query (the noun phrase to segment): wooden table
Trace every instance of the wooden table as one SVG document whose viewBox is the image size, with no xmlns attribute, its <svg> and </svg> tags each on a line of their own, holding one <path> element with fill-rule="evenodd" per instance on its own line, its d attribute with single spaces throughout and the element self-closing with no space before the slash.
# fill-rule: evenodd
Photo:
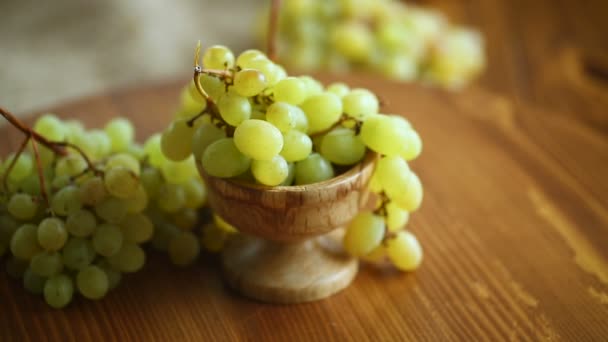
<svg viewBox="0 0 608 342">
<path fill-rule="evenodd" d="M 514 105 L 508 100 L 475 87 L 457 95 L 441 91 L 352 76 L 346 81 L 378 91 L 386 102 L 386 111 L 406 115 L 420 132 L 425 144 L 422 156 L 410 166 L 420 174 L 426 192 L 422 209 L 413 215 L 409 227 L 419 238 L 426 252 L 423 266 L 416 273 L 400 273 L 388 268 L 363 266 L 352 287 L 324 301 L 291 306 L 269 305 L 248 300 L 223 286 L 215 257 L 210 256 L 185 271 L 171 266 L 163 255 L 152 255 L 144 271 L 125 278 L 121 286 L 100 303 L 78 299 L 63 311 L 50 310 L 40 298 L 27 294 L 18 283 L 0 274 L 0 341 L 43 340 L 166 340 L 308 340 L 370 340 L 381 341 L 404 340 L 557 340 L 604 341 L 608 338 L 608 141 L 606 134 L 587 127 L 577 116 Z M 182 82 L 149 86 L 87 99 L 55 109 L 61 115 L 78 117 L 96 126 L 119 114 L 128 115 L 136 122 L 139 140 L 166 125 Z M 0 154 L 18 145 L 17 133 L 4 127 L 1 131 Z"/>
</svg>

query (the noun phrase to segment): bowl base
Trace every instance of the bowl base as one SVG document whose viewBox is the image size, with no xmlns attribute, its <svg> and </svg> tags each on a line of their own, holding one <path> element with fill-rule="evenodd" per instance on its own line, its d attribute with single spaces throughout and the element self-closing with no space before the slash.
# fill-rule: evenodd
<svg viewBox="0 0 608 342">
<path fill-rule="evenodd" d="M 266 302 L 287 304 L 314 301 L 330 296 L 347 287 L 355 278 L 358 268 L 357 260 L 344 254 L 334 236 L 327 235 L 299 242 L 285 243 L 279 243 L 244 235 L 240 235 L 234 238 L 225 248 L 222 255 L 222 264 L 225 278 L 229 285 L 247 297 Z"/>
</svg>

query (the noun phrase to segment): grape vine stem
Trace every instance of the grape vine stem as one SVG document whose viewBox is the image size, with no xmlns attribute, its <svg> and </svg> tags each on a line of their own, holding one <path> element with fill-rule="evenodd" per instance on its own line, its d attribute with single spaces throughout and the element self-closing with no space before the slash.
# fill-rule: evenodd
<svg viewBox="0 0 608 342">
<path fill-rule="evenodd" d="M 268 57 L 271 61 L 276 62 L 277 29 L 279 13 L 281 5 L 281 0 L 271 0 L 268 31 L 267 44 L 267 53 Z"/>
<path fill-rule="evenodd" d="M 18 129 L 22 132 L 27 136 L 35 140 L 40 144 L 48 148 L 58 155 L 63 156 L 67 155 L 67 151 L 64 147 L 60 146 L 55 143 L 48 140 L 39 134 L 34 131 L 22 122 L 16 118 L 16 116 L 11 113 L 7 110 L 1 107 L 0 108 L 0 114 L 12 125 Z"/>
</svg>

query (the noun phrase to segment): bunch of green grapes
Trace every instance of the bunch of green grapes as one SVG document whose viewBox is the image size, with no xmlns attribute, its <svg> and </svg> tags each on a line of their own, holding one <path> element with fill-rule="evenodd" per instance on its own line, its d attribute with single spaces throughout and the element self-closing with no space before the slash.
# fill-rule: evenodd
<svg viewBox="0 0 608 342">
<path fill-rule="evenodd" d="M 419 264 L 422 256 L 420 246 L 411 233 L 398 231 L 405 225 L 410 212 L 419 208 L 422 197 L 422 187 L 419 179 L 409 168 L 407 162 L 416 158 L 421 152 L 422 142 L 416 130 L 402 116 L 381 114 L 378 98 L 370 90 L 359 88 L 351 89 L 344 83 L 335 83 L 325 87 L 310 76 L 289 76 L 281 66 L 272 62 L 260 51 L 248 50 L 235 57 L 231 50 L 223 46 L 212 46 L 203 53 L 203 68 L 183 91 L 181 106 L 172 122 L 160 136 L 161 152 L 174 163 L 184 163 L 196 160 L 208 175 L 221 178 L 232 178 L 272 187 L 310 184 L 332 179 L 339 171 L 359 163 L 370 150 L 381 156 L 372 181 L 371 190 L 381 195 L 382 203 L 374 212 L 366 212 L 357 217 L 346 233 L 345 244 L 347 251 L 357 256 L 367 256 L 383 242 L 391 259 L 400 269 L 411 270 Z M 416 257 L 415 263 L 410 260 L 414 253 Z M 405 257 L 409 263 L 403 268 Z"/>
<path fill-rule="evenodd" d="M 280 12 L 277 44 L 280 62 L 291 68 L 299 70 L 311 70 L 324 69 L 339 72 L 354 70 L 364 70 L 378 73 L 390 78 L 403 81 L 421 80 L 450 88 L 458 88 L 469 82 L 481 72 L 485 65 L 484 44 L 480 33 L 474 30 L 449 24 L 443 15 L 433 10 L 405 4 L 397 0 L 285 0 Z M 268 30 L 261 24 L 260 36 L 264 36 Z"/>
<path fill-rule="evenodd" d="M 110 121 L 103 130 L 87 130 L 77 121 L 63 122 L 53 115 L 44 115 L 35 123 L 34 130 L 52 142 L 70 142 L 70 154 L 58 157 L 46 147 L 38 146 L 44 186 L 42 188 L 33 150 L 7 157 L 0 170 L 3 182 L 0 204 L 0 256 L 8 254 L 7 271 L 22 280 L 25 288 L 36 294 L 42 294 L 50 306 L 60 308 L 69 304 L 76 292 L 89 299 L 100 299 L 119 284 L 122 274 L 137 272 L 144 266 L 146 255 L 142 245 L 149 241 L 166 246 L 172 261 L 178 265 L 187 265 L 195 260 L 200 250 L 200 239 L 191 231 L 198 221 L 198 211 L 206 202 L 206 190 L 192 163 L 179 164 L 166 162 L 160 151 L 158 136 L 151 138 L 143 148 L 134 142 L 134 128 L 128 120 L 120 118 Z M 181 227 L 168 235 L 163 228 L 168 227 Z"/>
</svg>

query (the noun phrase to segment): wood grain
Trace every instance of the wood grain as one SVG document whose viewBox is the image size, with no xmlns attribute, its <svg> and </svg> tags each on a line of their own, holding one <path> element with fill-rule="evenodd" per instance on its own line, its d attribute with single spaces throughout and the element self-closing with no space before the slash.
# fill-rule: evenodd
<svg viewBox="0 0 608 342">
<path fill-rule="evenodd" d="M 590 128 L 573 114 L 556 115 L 537 108 L 518 105 L 475 87 L 455 96 L 441 91 L 352 76 L 345 81 L 380 92 L 387 103 L 386 111 L 406 115 L 424 138 L 424 154 L 411 165 L 424 183 L 425 197 L 421 210 L 412 216 L 409 227 L 419 238 L 426 252 L 422 268 L 414 273 L 399 273 L 389 268 L 363 266 L 352 286 L 329 299 L 307 304 L 286 306 L 257 303 L 244 298 L 227 288 L 220 279 L 217 257 L 209 256 L 189 270 L 172 268 L 163 255 L 152 255 L 143 272 L 125 278 L 122 286 L 99 303 L 79 299 L 63 311 L 50 310 L 39 298 L 26 294 L 19 284 L 0 274 L 0 341 L 72 340 L 77 341 L 106 340 L 372 340 L 467 340 L 554 340 L 603 341 L 608 335 L 608 199 L 607 194 L 608 136 Z M 99 125 L 117 114 L 129 115 L 137 124 L 139 140 L 168 123 L 180 85 L 176 83 L 119 92 L 91 98 L 56 109 L 59 114 L 81 118 L 91 125 Z M 19 142 L 13 129 L 3 128 L 0 147 L 2 156 Z"/>
</svg>

